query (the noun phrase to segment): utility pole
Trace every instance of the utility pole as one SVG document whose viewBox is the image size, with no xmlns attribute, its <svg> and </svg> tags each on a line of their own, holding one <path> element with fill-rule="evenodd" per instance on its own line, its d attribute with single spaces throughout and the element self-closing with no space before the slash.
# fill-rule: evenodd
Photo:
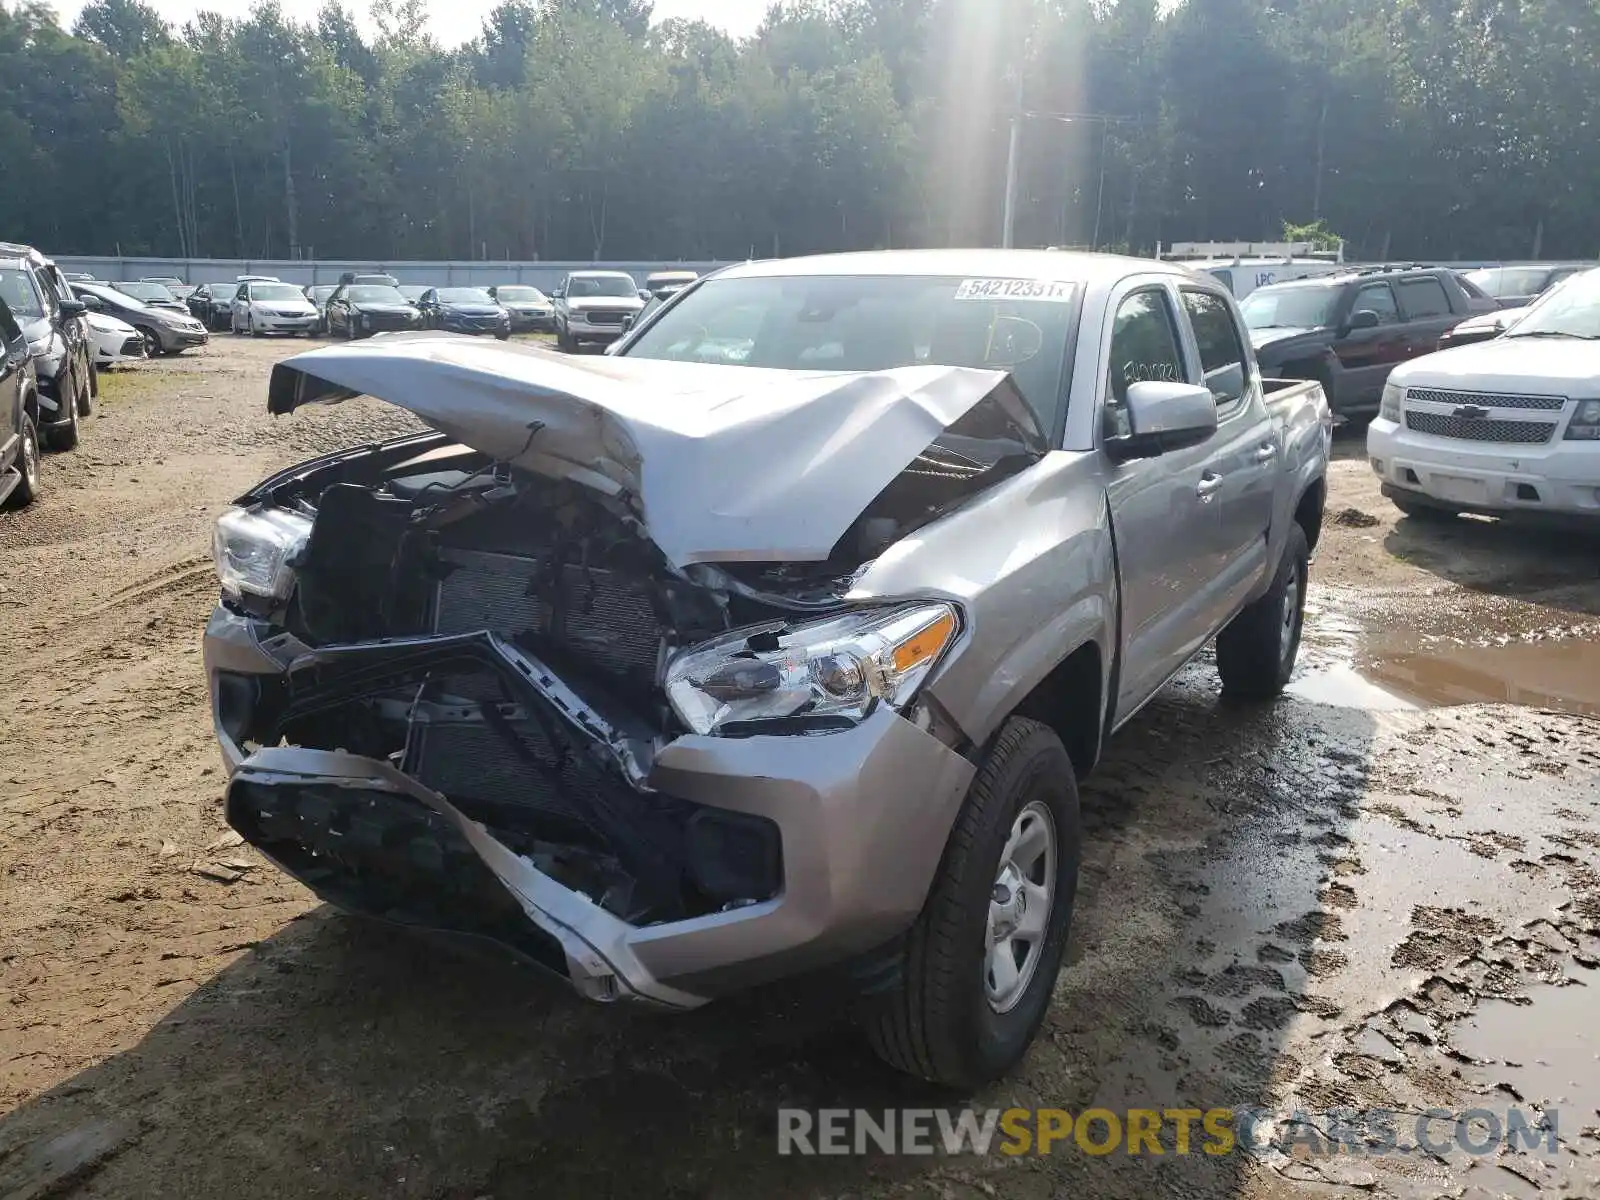
<svg viewBox="0 0 1600 1200">
<path fill-rule="evenodd" d="M 1019 111 L 1010 121 L 1002 235 L 1002 247 L 1008 249 L 1014 247 L 1014 234 L 1016 199 L 1018 180 L 1022 115 Z"/>
<path fill-rule="evenodd" d="M 1065 124 L 1084 122 L 1099 122 L 1102 130 L 1102 147 L 1098 203 L 1103 204 L 1105 153 L 1110 125 L 1116 123 L 1139 123 L 1139 117 L 1093 113 L 1059 113 L 1023 111 L 1020 106 L 1020 86 L 1018 111 L 1011 118 L 1002 235 L 1002 247 L 1013 248 L 1019 172 L 1021 131 L 1023 119 L 1035 118 Z M 1097 206 L 1095 238 L 1097 243 L 1099 228 L 1099 210 Z"/>
</svg>

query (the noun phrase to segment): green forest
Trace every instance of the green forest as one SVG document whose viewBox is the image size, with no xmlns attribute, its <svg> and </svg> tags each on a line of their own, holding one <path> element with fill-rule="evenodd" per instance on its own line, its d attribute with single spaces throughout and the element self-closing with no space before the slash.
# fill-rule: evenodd
<svg viewBox="0 0 1600 1200">
<path fill-rule="evenodd" d="M 364 26 L 336 0 L 302 26 L 265 0 L 244 20 L 209 14 L 173 29 L 141 0 L 93 0 L 68 30 L 45 4 L 0 2 L 0 234 L 57 252 L 227 257 L 740 259 L 841 249 L 996 243 L 999 232 L 1010 120 L 1022 116 L 1017 245 L 1072 245 L 1145 251 L 1177 239 L 1277 239 L 1287 223 L 1323 222 L 1361 258 L 1594 257 L 1600 250 L 1600 144 L 1592 124 L 1600 80 L 1600 0 L 938 0 L 791 0 L 773 7 L 753 38 L 738 42 L 701 22 L 653 22 L 649 0 L 505 0 L 466 43 L 446 49 L 427 36 L 422 0 L 376 0 Z"/>
</svg>

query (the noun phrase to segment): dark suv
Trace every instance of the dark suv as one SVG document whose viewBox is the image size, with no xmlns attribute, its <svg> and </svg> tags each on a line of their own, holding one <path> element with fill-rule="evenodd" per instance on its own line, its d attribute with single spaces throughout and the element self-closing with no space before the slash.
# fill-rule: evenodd
<svg viewBox="0 0 1600 1200">
<path fill-rule="evenodd" d="M 30 247 L 0 241 L 0 292 L 25 336 L 36 370 L 40 403 L 38 433 L 51 449 L 70 449 L 78 443 L 78 418 L 88 415 L 97 387 L 85 305 L 76 298 L 56 265 Z"/>
<path fill-rule="evenodd" d="M 15 506 L 26 505 L 34 499 L 39 489 L 40 455 L 38 427 L 39 401 L 35 374 L 27 339 L 4 299 L 0 297 L 0 502 Z"/>
<path fill-rule="evenodd" d="M 1391 370 L 1400 363 L 1436 350 L 1441 335 L 1470 316 L 1496 309 L 1495 301 L 1463 286 L 1455 272 L 1441 267 L 1378 267 L 1273 285 L 1253 291 L 1240 305 L 1264 376 L 1316 380 L 1322 384 L 1334 411 L 1343 416 L 1370 415 L 1378 411 L 1383 387 Z"/>
</svg>

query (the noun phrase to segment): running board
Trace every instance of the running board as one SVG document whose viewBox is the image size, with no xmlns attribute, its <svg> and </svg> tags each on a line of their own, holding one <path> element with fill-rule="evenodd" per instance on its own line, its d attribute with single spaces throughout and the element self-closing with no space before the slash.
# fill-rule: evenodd
<svg viewBox="0 0 1600 1200">
<path fill-rule="evenodd" d="M 3 503 L 22 482 L 22 475 L 20 469 L 13 467 L 0 471 L 0 503 Z"/>
</svg>

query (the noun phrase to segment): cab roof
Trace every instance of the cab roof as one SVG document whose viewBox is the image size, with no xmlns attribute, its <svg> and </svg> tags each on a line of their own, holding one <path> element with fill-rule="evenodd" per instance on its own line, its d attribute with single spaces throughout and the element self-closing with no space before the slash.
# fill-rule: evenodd
<svg viewBox="0 0 1600 1200">
<path fill-rule="evenodd" d="M 1185 265 L 1111 254 L 1033 250 L 973 249 L 924 249 L 842 253 L 787 259 L 762 260 L 731 266 L 718 273 L 718 278 L 769 278 L 836 275 L 887 276 L 952 276 L 1082 282 L 1087 285 L 1113 283 L 1132 274 L 1157 274 L 1192 279 Z"/>
</svg>

